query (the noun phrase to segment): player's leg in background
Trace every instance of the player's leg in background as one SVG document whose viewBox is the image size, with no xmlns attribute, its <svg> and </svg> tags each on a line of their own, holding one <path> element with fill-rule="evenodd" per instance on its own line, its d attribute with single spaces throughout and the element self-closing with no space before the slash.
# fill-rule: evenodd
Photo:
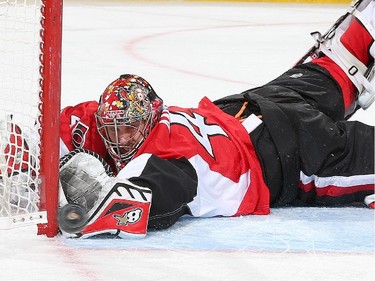
<svg viewBox="0 0 375 281">
<path fill-rule="evenodd" d="M 327 205 L 355 202 L 362 202 L 366 196 L 365 204 L 369 206 L 373 206 L 373 197 L 367 195 L 374 193 L 374 131 L 373 127 L 368 126 L 352 122 L 339 122 L 338 126 L 347 132 L 347 141 L 353 149 L 348 152 L 345 157 L 350 157 L 350 161 L 344 161 L 340 164 L 333 162 L 317 172 L 317 175 L 307 176 L 301 172 L 300 191 L 300 198 L 315 203 Z M 365 87 L 366 82 L 359 79 L 350 79 L 350 74 L 359 71 L 363 73 L 374 64 L 374 56 L 375 46 L 374 42 L 375 20 L 375 1 L 368 0 L 361 2 L 350 23 L 347 27 L 338 34 L 341 45 L 333 45 L 333 50 L 340 58 L 333 56 L 334 62 L 330 57 L 332 54 L 313 60 L 313 62 L 327 69 L 341 87 L 346 112 L 350 113 L 357 97 L 357 91 L 361 94 Z M 347 60 L 348 69 L 340 67 L 336 62 L 340 62 L 340 60 Z M 364 154 L 364 158 L 359 156 Z M 363 152 L 359 154 L 359 150 Z M 349 55 L 344 52 L 349 52 Z"/>
<path fill-rule="evenodd" d="M 374 89 L 365 97 L 364 93 L 369 87 L 373 88 L 365 77 L 368 71 L 373 67 L 375 47 L 374 41 L 375 31 L 375 1 L 371 0 L 361 0 L 355 11 L 335 30 L 333 37 L 329 39 L 329 43 L 322 43 L 320 47 L 325 56 L 313 60 L 313 62 L 325 68 L 334 78 L 341 87 L 346 113 L 348 115 L 353 112 L 357 104 L 366 109 L 372 103 L 374 94 Z M 358 97 L 357 91 L 359 94 L 359 100 L 355 101 Z"/>
</svg>

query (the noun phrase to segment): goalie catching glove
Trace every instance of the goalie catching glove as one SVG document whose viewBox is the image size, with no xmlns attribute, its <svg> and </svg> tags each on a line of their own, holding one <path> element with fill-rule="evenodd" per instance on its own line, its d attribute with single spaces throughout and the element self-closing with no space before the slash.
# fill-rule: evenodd
<svg viewBox="0 0 375 281">
<path fill-rule="evenodd" d="M 90 151 L 82 149 L 77 149 L 62 158 L 60 162 L 60 193 L 59 226 L 63 235 L 68 237 L 85 238 L 100 235 L 111 235 L 123 238 L 131 236 L 136 237 L 144 237 L 147 232 L 148 219 L 151 203 L 151 190 L 147 188 L 138 186 L 125 179 L 119 179 L 113 176 L 109 167 L 100 156 Z"/>
</svg>

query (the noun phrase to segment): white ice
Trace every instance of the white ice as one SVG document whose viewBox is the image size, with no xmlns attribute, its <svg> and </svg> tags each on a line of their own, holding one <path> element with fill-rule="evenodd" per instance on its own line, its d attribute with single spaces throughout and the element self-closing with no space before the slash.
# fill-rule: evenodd
<svg viewBox="0 0 375 281">
<path fill-rule="evenodd" d="M 314 42 L 308 33 L 316 30 L 324 32 L 347 8 L 342 5 L 325 5 L 238 3 L 149 3 L 114 3 L 91 1 L 65 1 L 64 12 L 62 91 L 62 107 L 84 101 L 97 99 L 107 85 L 123 73 L 136 73 L 147 79 L 167 105 L 195 106 L 203 95 L 213 100 L 229 94 L 234 94 L 269 81 L 293 65 Z M 284 208 L 273 210 L 269 216 L 199 219 L 185 218 L 166 231 L 152 232 L 143 240 L 71 240 L 58 237 L 51 239 L 36 235 L 36 227 L 30 227 L 1 231 L 0 262 L 0 280 L 182 280 L 375 280 L 374 229 L 374 211 L 366 208 Z M 374 125 L 374 105 L 366 111 L 360 111 L 355 118 Z"/>
</svg>

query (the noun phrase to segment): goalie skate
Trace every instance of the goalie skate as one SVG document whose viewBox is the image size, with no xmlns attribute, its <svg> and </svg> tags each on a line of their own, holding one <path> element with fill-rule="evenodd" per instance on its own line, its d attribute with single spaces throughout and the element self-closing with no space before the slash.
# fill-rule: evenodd
<svg viewBox="0 0 375 281">
<path fill-rule="evenodd" d="M 375 209 L 375 194 L 371 194 L 373 195 L 369 195 L 365 197 L 364 202 L 369 208 L 374 209 Z"/>
</svg>

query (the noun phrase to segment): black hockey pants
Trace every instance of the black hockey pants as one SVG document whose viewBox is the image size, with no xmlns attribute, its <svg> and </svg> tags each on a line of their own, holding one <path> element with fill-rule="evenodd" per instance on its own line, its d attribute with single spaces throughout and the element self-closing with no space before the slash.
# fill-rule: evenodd
<svg viewBox="0 0 375 281">
<path fill-rule="evenodd" d="M 340 88 L 327 71 L 318 65 L 310 63 L 300 65 L 286 72 L 274 80 L 261 87 L 248 90 L 240 94 L 229 96 L 214 102 L 228 114 L 235 115 L 244 102 L 248 100 L 248 105 L 244 113 L 245 117 L 252 113 L 262 116 L 263 124 L 253 131 L 250 135 L 261 163 L 266 183 L 270 190 L 272 206 L 279 206 L 295 202 L 299 193 L 298 185 L 301 171 L 306 175 L 314 175 L 322 177 L 339 176 L 365 175 L 374 173 L 374 127 L 358 122 L 344 120 L 344 107 Z M 341 198 L 342 202 L 332 202 L 328 197 L 325 201 L 320 199 L 320 204 L 337 204 L 356 199 Z M 370 191 L 355 197 L 363 197 L 371 193 Z"/>
</svg>

